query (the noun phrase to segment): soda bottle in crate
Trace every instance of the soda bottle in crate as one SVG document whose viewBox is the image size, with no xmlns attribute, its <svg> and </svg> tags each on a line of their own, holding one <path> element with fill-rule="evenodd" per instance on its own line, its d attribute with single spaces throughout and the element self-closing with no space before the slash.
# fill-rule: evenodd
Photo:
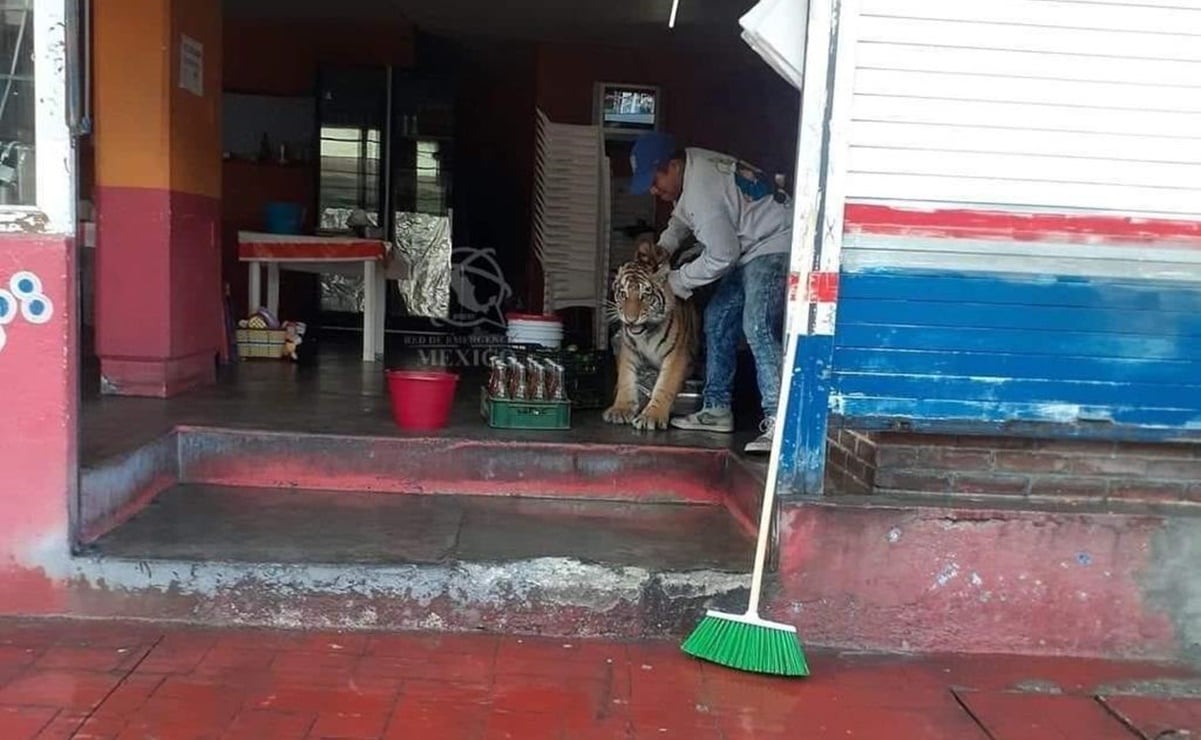
<svg viewBox="0 0 1201 740">
<path fill-rule="evenodd" d="M 498 356 L 491 359 L 491 366 L 489 379 L 487 387 L 487 392 L 490 398 L 507 398 L 509 394 L 508 385 L 508 368 L 503 358 Z"/>
</svg>

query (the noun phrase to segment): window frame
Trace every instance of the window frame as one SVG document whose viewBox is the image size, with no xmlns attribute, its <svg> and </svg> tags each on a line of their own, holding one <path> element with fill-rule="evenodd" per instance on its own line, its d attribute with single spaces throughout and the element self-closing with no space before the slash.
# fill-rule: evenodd
<svg viewBox="0 0 1201 740">
<path fill-rule="evenodd" d="M 74 234 L 77 193 L 75 176 L 76 160 L 73 137 L 68 115 L 68 77 L 73 74 L 68 35 L 74 28 L 74 18 L 68 18 L 68 4 L 75 0 L 31 0 L 34 57 L 35 131 L 34 145 L 36 193 L 34 205 L 0 205 L 0 236 L 16 234 Z"/>
</svg>

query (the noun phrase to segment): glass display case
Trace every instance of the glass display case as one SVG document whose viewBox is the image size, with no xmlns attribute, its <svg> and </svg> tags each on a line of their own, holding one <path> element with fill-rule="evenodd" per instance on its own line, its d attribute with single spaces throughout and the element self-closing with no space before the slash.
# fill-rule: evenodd
<svg viewBox="0 0 1201 740">
<path fill-rule="evenodd" d="M 388 283 L 388 316 L 445 320 L 450 309 L 452 247 L 451 230 L 451 198 L 455 100 L 452 81 L 411 71 L 384 67 L 363 68 L 323 68 L 319 75 L 318 105 L 319 159 L 317 191 L 318 231 L 323 234 L 351 234 L 391 240 L 407 268 L 407 277 Z M 322 276 L 322 312 L 355 313 L 362 312 L 363 291 L 361 278 L 347 275 Z"/>
<path fill-rule="evenodd" d="M 323 234 L 351 234 L 355 229 L 351 215 L 362 210 L 368 224 L 359 225 L 382 229 L 384 221 L 380 206 L 384 199 L 384 182 L 382 173 L 387 115 L 387 69 L 367 67 L 363 68 L 323 68 L 318 77 L 317 127 L 318 145 L 317 230 Z"/>
<path fill-rule="evenodd" d="M 316 232 L 321 235 L 353 235 L 383 239 L 386 230 L 384 161 L 388 126 L 388 69 L 384 67 L 322 67 L 317 74 L 317 136 Z M 361 275 L 329 273 L 320 277 L 321 309 L 333 325 L 344 323 L 339 315 L 356 315 L 365 311 L 365 291 Z"/>
<path fill-rule="evenodd" d="M 388 164 L 390 201 L 392 205 L 390 231 L 399 254 L 406 262 L 409 276 L 399 281 L 394 308 L 399 315 L 439 319 L 448 318 L 451 310 L 453 245 L 451 208 L 453 165 L 454 87 L 450 80 L 398 73 L 393 76 L 392 101 L 391 151 Z"/>
</svg>

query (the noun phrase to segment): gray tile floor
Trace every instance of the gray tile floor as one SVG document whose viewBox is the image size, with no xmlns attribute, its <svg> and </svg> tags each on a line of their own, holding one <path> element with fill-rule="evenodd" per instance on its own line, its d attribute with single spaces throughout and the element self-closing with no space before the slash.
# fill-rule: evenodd
<svg viewBox="0 0 1201 740">
<path fill-rule="evenodd" d="M 344 354 L 331 353 L 309 367 L 282 361 L 250 361 L 237 364 L 218 383 L 168 400 L 85 394 L 82 409 L 81 461 L 85 467 L 154 440 L 178 425 L 212 426 L 239 429 L 374 436 L 411 436 L 392 421 L 382 363 L 363 363 Z M 479 389 L 483 374 L 465 374 L 460 381 L 449 427 L 430 436 L 517 441 L 583 442 L 622 445 L 646 442 L 713 449 L 731 448 L 738 451 L 755 432 L 751 430 L 729 435 L 676 431 L 638 432 L 631 427 L 605 424 L 599 410 L 576 410 L 567 432 L 491 430 L 479 414 Z"/>
</svg>

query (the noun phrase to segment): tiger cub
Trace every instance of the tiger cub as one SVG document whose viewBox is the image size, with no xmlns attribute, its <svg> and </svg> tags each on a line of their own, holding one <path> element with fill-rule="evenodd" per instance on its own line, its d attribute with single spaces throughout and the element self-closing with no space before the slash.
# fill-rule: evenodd
<svg viewBox="0 0 1201 740">
<path fill-rule="evenodd" d="M 676 298 L 668 285 L 669 264 L 667 251 L 649 240 L 639 241 L 634 259 L 619 268 L 612 284 L 613 298 L 607 305 L 609 317 L 621 323 L 615 402 L 602 415 L 606 422 L 617 424 L 631 423 L 638 430 L 667 429 L 672 407 L 678 394 L 691 373 L 699 351 L 699 316 L 694 303 Z M 640 409 L 637 380 L 640 374 L 649 375 L 658 372 L 648 404 Z"/>
</svg>

